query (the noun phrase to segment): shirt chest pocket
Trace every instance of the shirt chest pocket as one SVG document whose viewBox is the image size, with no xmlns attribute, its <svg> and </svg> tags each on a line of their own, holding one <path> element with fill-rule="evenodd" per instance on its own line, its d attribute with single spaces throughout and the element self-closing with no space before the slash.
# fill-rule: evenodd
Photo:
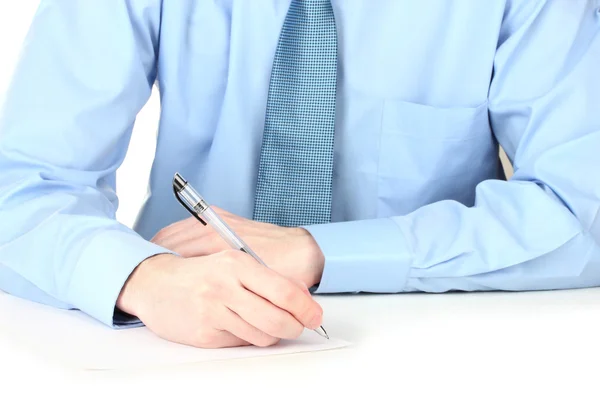
<svg viewBox="0 0 600 394">
<path fill-rule="evenodd" d="M 404 101 L 386 100 L 383 107 L 378 174 L 378 190 L 380 202 L 379 214 L 395 214 L 409 212 L 425 204 L 445 199 L 454 199 L 469 205 L 473 203 L 475 186 L 482 180 L 493 176 L 497 170 L 497 148 L 490 129 L 486 102 L 474 107 L 458 107 L 446 108 L 429 106 Z"/>
</svg>

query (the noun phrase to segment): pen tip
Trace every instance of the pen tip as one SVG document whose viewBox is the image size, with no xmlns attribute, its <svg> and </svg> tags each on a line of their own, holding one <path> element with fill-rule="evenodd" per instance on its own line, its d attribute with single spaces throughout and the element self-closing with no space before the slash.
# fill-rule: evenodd
<svg viewBox="0 0 600 394">
<path fill-rule="evenodd" d="M 320 327 L 314 330 L 321 336 L 327 339 L 330 339 L 327 333 L 323 327 L 324 326 L 320 326 Z"/>
</svg>

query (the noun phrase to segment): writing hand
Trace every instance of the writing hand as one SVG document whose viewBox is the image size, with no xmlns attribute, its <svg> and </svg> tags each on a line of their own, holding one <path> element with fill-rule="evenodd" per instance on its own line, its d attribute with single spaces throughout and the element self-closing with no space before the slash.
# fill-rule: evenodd
<svg viewBox="0 0 600 394">
<path fill-rule="evenodd" d="M 302 282 L 309 287 L 319 283 L 323 272 L 324 262 L 324 257 L 321 250 L 309 232 L 302 228 L 288 228 L 246 219 L 213 206 L 215 210 L 223 219 L 261 258 L 270 267 L 285 276 Z M 210 226 L 203 226 L 196 218 L 188 218 L 164 228 L 153 237 L 153 242 L 186 257 L 208 256 L 214 253 L 232 249 Z"/>
<path fill-rule="evenodd" d="M 290 339 L 298 338 L 304 328 L 317 329 L 322 323 L 322 309 L 312 298 L 306 288 L 261 265 L 245 253 L 231 250 L 202 257 L 184 258 L 166 254 L 152 257 L 141 263 L 132 274 L 122 290 L 116 306 L 123 311 L 138 317 L 149 329 L 164 339 L 201 348 L 214 348 L 240 346 L 251 344 L 258 346 L 271 346 L 283 338 Z"/>
</svg>

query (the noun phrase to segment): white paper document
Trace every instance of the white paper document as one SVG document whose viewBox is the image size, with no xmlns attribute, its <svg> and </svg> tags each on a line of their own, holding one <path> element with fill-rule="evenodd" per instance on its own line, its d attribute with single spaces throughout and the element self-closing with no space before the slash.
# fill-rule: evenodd
<svg viewBox="0 0 600 394">
<path fill-rule="evenodd" d="M 313 331 L 306 330 L 299 339 L 292 341 L 284 340 L 272 347 L 260 348 L 254 346 L 220 349 L 199 349 L 169 342 L 158 337 L 145 327 L 117 330 L 112 329 L 78 311 L 61 310 L 20 299 L 0 292 L 0 335 L 7 337 L 23 346 L 24 350 L 32 351 L 51 359 L 60 361 L 77 369 L 98 370 L 136 368 L 265 356 L 318 351 L 338 348 L 346 346 L 347 342 L 340 340 L 323 338 Z"/>
</svg>

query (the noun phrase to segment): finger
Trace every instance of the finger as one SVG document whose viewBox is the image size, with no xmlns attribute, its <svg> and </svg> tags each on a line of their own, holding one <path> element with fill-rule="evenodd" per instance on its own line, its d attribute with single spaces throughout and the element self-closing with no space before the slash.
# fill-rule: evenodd
<svg viewBox="0 0 600 394">
<path fill-rule="evenodd" d="M 247 322 L 233 311 L 227 308 L 227 310 L 221 315 L 221 327 L 236 337 L 244 341 L 259 347 L 265 347 L 273 345 L 277 343 L 279 339 L 271 336 L 258 329 Z"/>
<path fill-rule="evenodd" d="M 312 296 L 308 288 L 304 282 L 300 280 L 293 278 L 289 278 L 292 282 L 296 284 L 305 294 L 312 297 Z"/>
<path fill-rule="evenodd" d="M 258 264 L 250 257 L 241 252 L 237 253 L 233 255 L 238 265 L 238 277 L 244 287 L 269 301 L 280 308 L 287 311 L 306 327 L 313 329 L 320 327 L 322 317 L 322 308 L 295 283 L 272 270 L 268 268 Z"/>
<path fill-rule="evenodd" d="M 200 348 L 211 349 L 234 347 L 247 346 L 252 344 L 240 338 L 229 332 L 224 330 L 220 330 L 213 334 L 208 342 L 203 340 L 199 340 L 191 343 L 192 346 Z"/>
<path fill-rule="evenodd" d="M 249 324 L 272 337 L 278 338 L 291 339 L 297 338 L 302 334 L 304 327 L 296 318 L 286 311 L 279 308 L 263 298 L 245 289 L 241 289 L 232 293 L 230 301 L 227 305 L 230 309 L 236 313 Z"/>
<path fill-rule="evenodd" d="M 201 224 L 195 217 L 192 217 L 173 223 L 170 225 L 165 227 L 158 232 L 151 240 L 153 242 L 157 242 L 169 237 L 176 233 L 177 233 L 183 230 L 189 229 L 197 224 Z"/>
</svg>

